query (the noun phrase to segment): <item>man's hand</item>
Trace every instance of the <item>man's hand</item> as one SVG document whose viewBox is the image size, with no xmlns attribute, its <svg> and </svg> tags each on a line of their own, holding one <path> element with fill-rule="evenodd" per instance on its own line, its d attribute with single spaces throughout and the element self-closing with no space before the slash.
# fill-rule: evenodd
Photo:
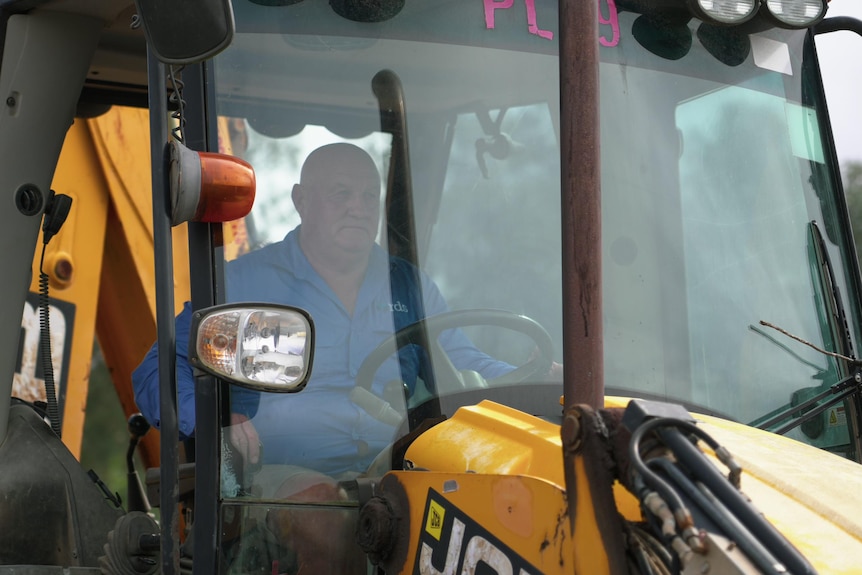
<svg viewBox="0 0 862 575">
<path fill-rule="evenodd" d="M 552 361 L 551 365 L 545 375 L 549 378 L 550 381 L 563 381 L 563 364 Z M 541 353 L 538 347 L 535 347 L 529 357 L 527 362 L 537 359 Z"/>
<path fill-rule="evenodd" d="M 231 448 L 241 456 L 245 465 L 255 465 L 259 462 L 260 456 L 260 442 L 258 434 L 248 417 L 242 414 L 236 413 L 231 413 L 231 425 L 226 428 L 228 441 Z"/>
</svg>

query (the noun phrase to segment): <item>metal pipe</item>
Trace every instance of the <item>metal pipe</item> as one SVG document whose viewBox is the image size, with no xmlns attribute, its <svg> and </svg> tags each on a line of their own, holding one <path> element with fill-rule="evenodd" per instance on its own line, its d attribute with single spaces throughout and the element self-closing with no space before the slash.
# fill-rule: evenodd
<svg viewBox="0 0 862 575">
<path fill-rule="evenodd" d="M 196 419 L 194 449 L 195 473 L 194 511 L 193 568 L 195 573 L 213 574 L 218 571 L 221 524 L 219 518 L 221 426 L 224 404 L 219 397 L 219 387 L 227 388 L 210 375 L 195 375 L 195 405 Z M 188 225 L 189 241 L 189 253 L 197 255 L 190 260 L 190 277 L 191 299 L 196 310 L 224 302 L 223 254 L 214 243 L 214 232 L 220 232 L 221 225 L 192 222 Z M 206 115 L 209 104 L 215 101 L 215 84 L 212 80 L 212 65 L 210 61 L 185 67 L 182 74 L 186 92 L 182 98 L 186 101 L 184 139 L 191 149 L 202 151 L 219 151 L 217 119 L 214 114 Z"/>
<path fill-rule="evenodd" d="M 814 27 L 814 33 L 818 35 L 838 31 L 853 31 L 862 37 L 862 21 L 853 17 L 845 16 L 838 16 L 824 19 Z"/>
<path fill-rule="evenodd" d="M 561 172 L 563 319 L 564 402 L 566 408 L 576 404 L 586 404 L 598 409 L 604 405 L 601 260 L 601 224 L 599 92 L 598 17 L 597 2 L 578 0 L 561 0 L 559 5 L 560 133 Z"/>
</svg>

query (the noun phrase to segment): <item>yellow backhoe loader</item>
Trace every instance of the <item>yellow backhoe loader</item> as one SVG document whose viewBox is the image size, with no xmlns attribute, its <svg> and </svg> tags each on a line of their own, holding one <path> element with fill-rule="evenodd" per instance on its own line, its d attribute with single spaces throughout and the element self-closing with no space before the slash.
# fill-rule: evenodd
<svg viewBox="0 0 862 575">
<path fill-rule="evenodd" d="M 829 17 L 827 0 L 104 0 L 8 0 L 0 3 L 0 149 L 5 281 L 0 306 L 0 369 L 12 402 L 0 414 L 0 575 L 201 573 L 320 574 L 862 574 L 862 361 L 862 286 L 815 47 L 816 34 L 862 34 L 860 21 Z M 78 462 L 93 334 L 104 353 L 132 431 L 129 490 L 87 475 Z M 353 291 L 343 289 L 325 259 L 337 252 L 354 273 Z M 148 470 L 139 485 L 132 455 L 138 449 Z M 322 213 L 331 215 L 332 235 L 319 234 Z"/>
</svg>

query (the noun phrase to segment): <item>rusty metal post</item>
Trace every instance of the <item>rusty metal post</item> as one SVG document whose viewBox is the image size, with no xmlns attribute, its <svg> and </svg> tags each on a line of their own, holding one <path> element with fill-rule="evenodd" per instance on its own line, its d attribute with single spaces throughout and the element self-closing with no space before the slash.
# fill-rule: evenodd
<svg viewBox="0 0 862 575">
<path fill-rule="evenodd" d="M 564 390 L 566 407 L 583 403 L 599 409 L 604 402 L 601 261 L 601 228 L 599 91 L 598 2 L 594 0 L 559 0 L 559 43 L 561 125 L 560 129 L 562 204 L 563 357 L 565 376 Z"/>
</svg>

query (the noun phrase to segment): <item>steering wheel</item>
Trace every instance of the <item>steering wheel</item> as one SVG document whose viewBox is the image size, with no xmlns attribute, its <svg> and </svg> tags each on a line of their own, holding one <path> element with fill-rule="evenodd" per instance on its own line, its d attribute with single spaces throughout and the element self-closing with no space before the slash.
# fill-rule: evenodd
<svg viewBox="0 0 862 575">
<path fill-rule="evenodd" d="M 536 321 L 528 317 L 504 310 L 475 309 L 452 311 L 425 318 L 403 328 L 379 344 L 364 360 L 357 373 L 356 386 L 370 393 L 374 375 L 382 363 L 396 351 L 408 345 L 424 345 L 423 336 L 426 332 L 428 349 L 432 364 L 436 386 L 451 385 L 455 390 L 468 388 L 463 377 L 448 357 L 438 338 L 443 331 L 459 327 L 485 325 L 501 327 L 520 332 L 530 337 L 536 344 L 537 352 L 528 362 L 508 373 L 487 381 L 487 385 L 506 385 L 524 381 L 533 376 L 546 374 L 551 366 L 553 354 L 553 342 L 547 331 Z"/>
</svg>

